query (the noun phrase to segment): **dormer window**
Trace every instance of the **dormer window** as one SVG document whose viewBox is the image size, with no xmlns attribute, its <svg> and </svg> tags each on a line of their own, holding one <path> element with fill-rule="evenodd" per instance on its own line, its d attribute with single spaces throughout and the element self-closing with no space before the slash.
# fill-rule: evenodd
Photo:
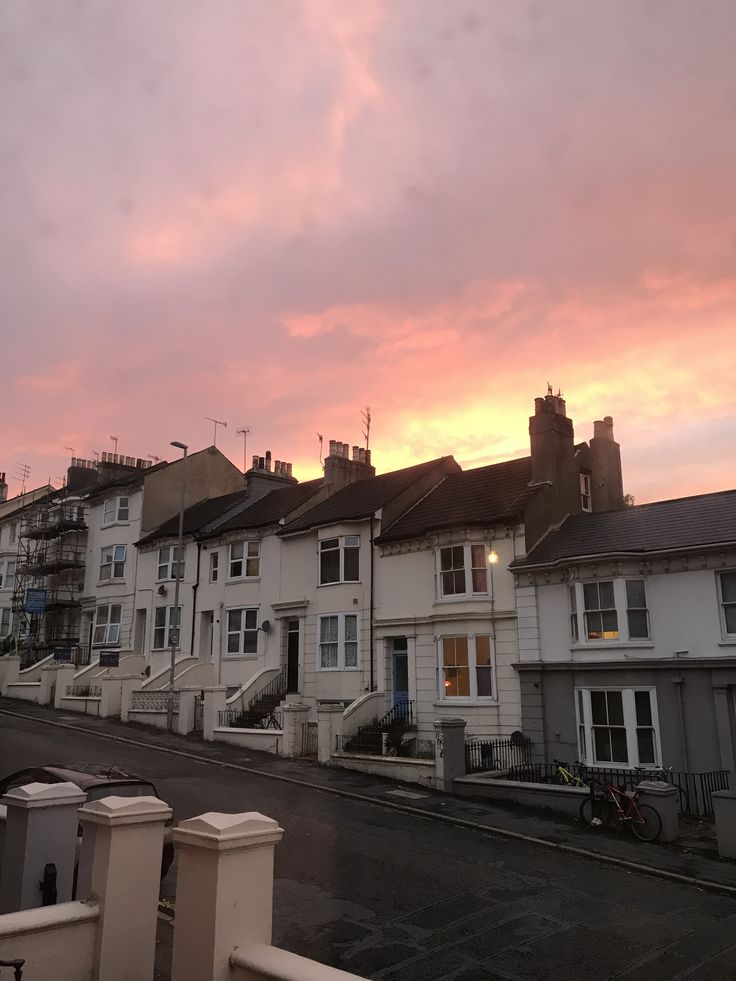
<svg viewBox="0 0 736 981">
<path fill-rule="evenodd" d="M 580 487 L 581 507 L 583 512 L 592 512 L 591 482 L 591 472 L 586 470 L 581 470 L 579 474 Z"/>
</svg>

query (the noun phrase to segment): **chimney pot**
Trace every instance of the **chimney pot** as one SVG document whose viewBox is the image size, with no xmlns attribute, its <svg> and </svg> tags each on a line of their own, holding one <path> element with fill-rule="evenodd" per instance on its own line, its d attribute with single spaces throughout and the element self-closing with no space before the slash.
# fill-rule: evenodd
<svg viewBox="0 0 736 981">
<path fill-rule="evenodd" d="M 359 462 L 359 457 L 360 449 L 358 445 L 353 445 L 352 450 L 352 458 L 353 462 Z"/>
<path fill-rule="evenodd" d="M 329 456 L 333 456 L 336 455 L 336 442 L 334 439 L 329 441 Z"/>
<path fill-rule="evenodd" d="M 292 475 L 292 463 L 287 461 L 286 466 L 286 472 L 287 476 L 291 477 Z"/>
<path fill-rule="evenodd" d="M 259 456 L 258 461 L 258 469 L 261 470 L 265 470 L 265 458 Z"/>
</svg>

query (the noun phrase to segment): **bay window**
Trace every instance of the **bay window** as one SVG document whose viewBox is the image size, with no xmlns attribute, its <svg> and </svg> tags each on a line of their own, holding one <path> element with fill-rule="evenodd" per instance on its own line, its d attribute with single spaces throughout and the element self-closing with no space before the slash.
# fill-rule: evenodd
<svg viewBox="0 0 736 981">
<path fill-rule="evenodd" d="M 465 698 L 470 700 L 495 698 L 494 671 L 490 635 L 467 635 L 442 637 L 440 641 L 440 698 L 445 699 Z"/>
<path fill-rule="evenodd" d="M 645 580 L 641 579 L 614 579 L 572 584 L 569 588 L 570 628 L 572 643 L 593 644 L 605 642 L 647 641 L 651 636 Z"/>
<path fill-rule="evenodd" d="M 16 564 L 16 560 L 7 560 L 0 563 L 0 589 L 11 590 L 14 588 Z"/>
<path fill-rule="evenodd" d="M 625 688 L 621 689 L 579 689 L 575 692 L 580 760 L 589 765 L 619 765 L 628 767 L 660 765 L 659 732 L 655 689 L 643 689 Z"/>
<path fill-rule="evenodd" d="M 127 522 L 129 519 L 129 498 L 127 496 L 108 499 L 104 504 L 103 523 L 105 525 L 117 522 Z"/>
<path fill-rule="evenodd" d="M 727 637 L 736 637 L 736 571 L 719 572 L 719 588 L 723 635 Z"/>
<path fill-rule="evenodd" d="M 358 619 L 357 614 L 334 614 L 319 617 L 319 635 L 318 668 L 322 670 L 356 670 L 358 666 Z"/>
<path fill-rule="evenodd" d="M 463 544 L 447 546 L 439 548 L 439 571 L 440 593 L 442 597 L 457 597 L 488 594 L 488 549 L 484 543 L 467 543 Z"/>
<path fill-rule="evenodd" d="M 99 580 L 104 581 L 124 578 L 125 572 L 126 550 L 126 546 L 122 545 L 115 545 L 101 549 L 101 561 L 99 575 Z"/>
<path fill-rule="evenodd" d="M 122 606 L 118 604 L 106 604 L 97 607 L 95 614 L 95 621 L 92 645 L 118 645 L 120 640 Z"/>
<path fill-rule="evenodd" d="M 181 563 L 179 560 L 179 546 L 166 546 L 158 549 L 158 562 L 157 581 L 183 579 L 185 572 L 185 547 L 182 547 Z"/>
<path fill-rule="evenodd" d="M 234 543 L 230 545 L 229 554 L 229 578 L 255 578 L 259 576 L 260 566 L 260 540 L 253 540 L 245 542 Z"/>
<path fill-rule="evenodd" d="M 320 576 L 319 581 L 321 585 L 332 584 L 342 582 L 359 582 L 359 562 L 360 540 L 359 536 L 343 536 L 337 538 L 325 539 L 319 542 L 319 554 Z"/>
<path fill-rule="evenodd" d="M 154 617 L 153 648 L 160 650 L 172 646 L 172 633 L 178 630 L 180 624 L 181 614 L 181 607 L 162 607 L 155 608 Z"/>
<path fill-rule="evenodd" d="M 246 608 L 228 610 L 227 631 L 227 645 L 226 652 L 230 655 L 257 655 L 258 612 L 257 608 L 247 609 Z"/>
</svg>

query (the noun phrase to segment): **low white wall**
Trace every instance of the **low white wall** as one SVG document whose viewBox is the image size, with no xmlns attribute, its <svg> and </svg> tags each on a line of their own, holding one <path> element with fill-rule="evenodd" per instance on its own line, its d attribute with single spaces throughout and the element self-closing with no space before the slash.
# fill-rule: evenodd
<svg viewBox="0 0 736 981">
<path fill-rule="evenodd" d="M 361 695 L 346 708 L 343 714 L 343 734 L 347 736 L 353 735 L 361 725 L 368 724 L 377 718 L 381 718 L 387 712 L 387 694 L 383 692 L 371 692 Z"/>
<path fill-rule="evenodd" d="M 241 747 L 280 755 L 283 739 L 283 732 L 279 730 L 250 729 L 230 727 L 214 727 L 213 740 L 223 742 Z"/>
<path fill-rule="evenodd" d="M 13 698 L 38 703 L 40 694 L 41 684 L 40 680 L 36 682 L 33 681 L 29 682 L 19 682 L 6 685 L 6 697 Z"/>
<path fill-rule="evenodd" d="M 496 779 L 481 775 L 473 775 L 454 779 L 454 790 L 457 795 L 469 797 L 481 797 L 501 801 L 505 801 L 529 807 L 554 811 L 578 817 L 581 803 L 590 793 L 588 789 Z"/>
<path fill-rule="evenodd" d="M 70 902 L 57 905 L 7 914 L 0 917 L 0 959 L 25 958 L 23 974 L 30 981 L 34 978 L 58 981 L 91 981 L 93 974 L 93 957 L 99 908 L 93 903 Z"/>
<path fill-rule="evenodd" d="M 167 729 L 167 711 L 156 712 L 143 710 L 129 709 L 127 721 L 134 722 L 164 729 Z M 174 725 L 176 730 L 178 716 L 178 712 L 174 711 Z"/>
<path fill-rule="evenodd" d="M 235 949 L 230 960 L 233 979 L 240 981 L 364 981 L 357 976 L 266 944 L 256 944 Z"/>
<path fill-rule="evenodd" d="M 332 754 L 331 761 L 332 765 L 373 775 L 386 777 L 390 779 L 435 787 L 435 760 L 408 759 L 390 756 L 378 756 L 337 752 Z"/>
<path fill-rule="evenodd" d="M 88 715 L 99 716 L 101 697 L 61 696 L 59 710 L 77 712 Z"/>
<path fill-rule="evenodd" d="M 19 681 L 23 682 L 36 681 L 40 681 L 42 668 L 46 666 L 54 663 L 54 656 L 51 654 L 25 669 L 19 671 Z"/>
<path fill-rule="evenodd" d="M 5 683 L 13 683 L 19 672 L 19 658 L 13 655 L 6 655 L 0 656 L 0 692 Z"/>
</svg>

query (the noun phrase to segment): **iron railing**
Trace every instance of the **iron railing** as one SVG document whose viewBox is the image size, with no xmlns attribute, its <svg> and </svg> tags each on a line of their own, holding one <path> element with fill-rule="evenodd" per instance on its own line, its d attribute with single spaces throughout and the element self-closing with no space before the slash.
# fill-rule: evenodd
<svg viewBox="0 0 736 981">
<path fill-rule="evenodd" d="M 383 732 L 379 733 L 381 741 L 378 741 L 373 727 L 362 727 L 355 735 L 346 737 L 340 735 L 336 736 L 335 749 L 338 752 L 359 753 L 405 759 L 435 759 L 436 753 L 436 745 L 433 739 L 426 740 L 411 738 L 400 743 L 387 743 L 384 751 Z M 366 735 L 366 729 L 372 730 Z"/>
<path fill-rule="evenodd" d="M 729 770 L 702 771 L 697 773 L 658 768 L 635 768 L 631 769 L 570 764 L 564 764 L 567 770 L 586 784 L 594 783 L 600 785 L 612 784 L 623 790 L 633 791 L 639 783 L 648 780 L 661 780 L 673 785 L 678 791 L 679 814 L 706 817 L 714 814 L 712 795 L 715 791 L 729 789 Z M 568 784 L 567 780 L 559 773 L 559 763 L 534 763 L 510 767 L 506 778 L 526 782 Z"/>
<path fill-rule="evenodd" d="M 396 724 L 402 724 L 408 726 L 414 725 L 414 701 L 407 699 L 399 699 L 393 706 L 379 721 L 378 725 L 384 728 L 388 728 Z"/>
<path fill-rule="evenodd" d="M 283 729 L 282 713 L 272 712 L 252 720 L 250 713 L 231 709 L 218 712 L 218 723 L 220 727 L 281 730 Z"/>
<path fill-rule="evenodd" d="M 101 686 L 87 685 L 70 685 L 66 687 L 66 696 L 69 697 L 94 698 L 100 698 L 102 691 Z"/>
<path fill-rule="evenodd" d="M 519 735 L 514 737 L 503 739 L 481 740 L 471 740 L 466 742 L 465 751 L 466 773 L 471 774 L 496 770 L 507 770 L 528 765 L 531 756 L 532 742 L 528 737 Z"/>
<path fill-rule="evenodd" d="M 203 733 L 204 705 L 204 693 L 202 693 L 194 698 L 194 716 L 192 733 Z"/>
<path fill-rule="evenodd" d="M 131 709 L 134 710 L 152 712 L 167 712 L 171 693 L 169 689 L 149 691 L 134 691 L 132 694 Z M 180 692 L 176 689 L 173 693 L 174 698 L 173 701 L 174 713 L 179 711 Z"/>
</svg>

